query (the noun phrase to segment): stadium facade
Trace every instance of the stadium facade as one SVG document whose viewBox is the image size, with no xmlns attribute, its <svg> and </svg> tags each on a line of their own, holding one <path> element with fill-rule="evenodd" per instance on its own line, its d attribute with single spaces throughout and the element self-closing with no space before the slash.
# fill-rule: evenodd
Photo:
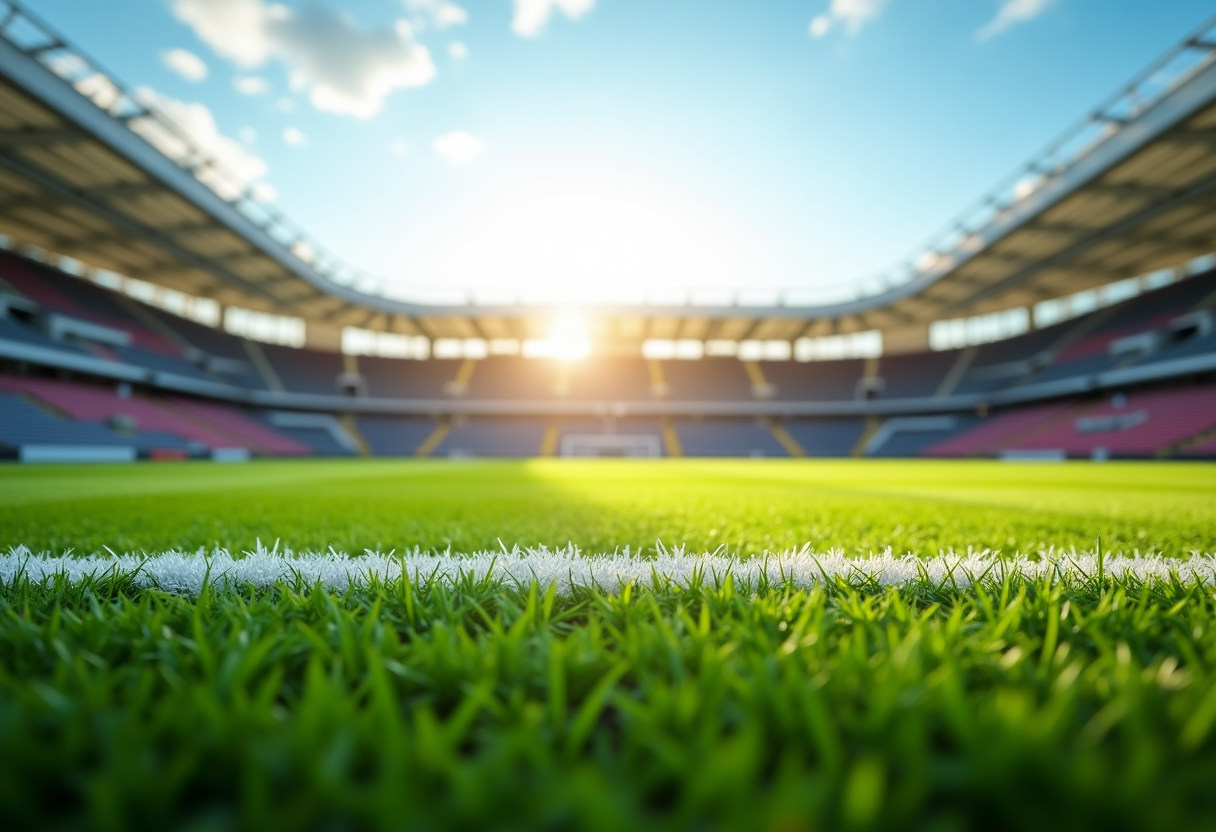
<svg viewBox="0 0 1216 832">
<path fill-rule="evenodd" d="M 1211 21 L 1093 112 L 899 267 L 826 296 L 794 290 L 711 303 L 704 298 L 597 298 L 572 313 L 563 305 L 453 291 L 446 297 L 393 287 L 346 267 L 194 146 L 174 124 L 17 4 L 0 0 L 0 230 L 8 250 L 0 254 L 0 453 L 22 459 L 240 458 L 248 454 L 473 456 L 604 455 L 1143 457 L 1216 457 L 1216 21 Z"/>
</svg>

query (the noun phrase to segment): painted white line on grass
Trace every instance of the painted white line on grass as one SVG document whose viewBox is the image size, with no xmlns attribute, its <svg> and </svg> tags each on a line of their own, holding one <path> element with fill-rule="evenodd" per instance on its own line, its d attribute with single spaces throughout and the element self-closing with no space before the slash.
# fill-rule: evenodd
<svg viewBox="0 0 1216 832">
<path fill-rule="evenodd" d="M 684 586 L 697 581 L 720 586 L 729 576 L 738 587 L 755 587 L 762 583 L 808 587 L 828 579 L 842 579 L 850 584 L 894 586 L 920 582 L 965 587 L 978 580 L 1002 579 L 1007 574 L 1028 579 L 1077 580 L 1103 575 L 1113 578 L 1133 577 L 1146 581 L 1176 579 L 1188 583 L 1216 584 L 1216 556 L 1196 553 L 1187 560 L 1150 556 L 1106 556 L 1101 561 L 1092 553 L 1044 553 L 1036 558 L 1020 555 L 1000 558 L 989 553 L 945 554 L 928 558 L 887 553 L 866 558 L 846 557 L 841 550 L 817 553 L 808 549 L 743 558 L 711 553 L 697 555 L 668 550 L 649 558 L 628 553 L 585 555 L 574 548 L 551 550 L 544 548 L 458 555 L 425 553 L 348 555 L 334 552 L 320 554 L 260 549 L 235 556 L 226 551 L 77 557 L 37 555 L 22 546 L 0 557 L 0 584 L 9 585 L 22 574 L 37 583 L 60 575 L 71 583 L 118 574 L 130 574 L 135 585 L 184 594 L 198 594 L 208 580 L 214 586 L 269 586 L 282 582 L 340 590 L 381 580 L 396 580 L 403 572 L 419 584 L 466 580 L 499 582 L 507 585 L 556 584 L 560 592 L 569 593 L 572 588 L 596 588 L 616 592 L 630 582 L 646 586 L 669 581 Z"/>
</svg>

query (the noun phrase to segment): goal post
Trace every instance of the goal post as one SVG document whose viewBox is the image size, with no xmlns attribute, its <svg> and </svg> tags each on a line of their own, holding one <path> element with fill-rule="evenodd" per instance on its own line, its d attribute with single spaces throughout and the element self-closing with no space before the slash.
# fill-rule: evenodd
<svg viewBox="0 0 1216 832">
<path fill-rule="evenodd" d="M 567 434 L 562 437 L 560 444 L 560 455 L 566 457 L 658 457 L 662 455 L 660 437 L 656 434 Z"/>
</svg>

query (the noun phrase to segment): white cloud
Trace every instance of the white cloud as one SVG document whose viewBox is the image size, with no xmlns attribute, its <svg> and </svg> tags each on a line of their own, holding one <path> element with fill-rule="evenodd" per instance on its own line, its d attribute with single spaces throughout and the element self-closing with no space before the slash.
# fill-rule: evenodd
<svg viewBox="0 0 1216 832">
<path fill-rule="evenodd" d="M 179 48 L 163 52 L 161 56 L 163 64 L 184 79 L 193 82 L 200 82 L 206 78 L 208 73 L 207 67 L 203 60 L 191 52 Z"/>
<path fill-rule="evenodd" d="M 448 46 L 448 53 L 453 59 L 462 60 L 468 56 L 468 48 L 463 42 L 457 41 L 453 41 Z"/>
<path fill-rule="evenodd" d="M 406 142 L 402 140 L 395 140 L 390 145 L 390 150 L 393 155 L 401 156 L 407 152 L 408 148 Z"/>
<path fill-rule="evenodd" d="M 133 119 L 130 124 L 132 129 L 168 157 L 180 163 L 196 163 L 199 153 L 216 164 L 201 167 L 196 175 L 198 179 L 224 198 L 233 199 L 252 186 L 267 173 L 267 166 L 263 160 L 250 152 L 237 141 L 220 133 L 211 111 L 204 104 L 183 102 L 142 86 L 134 92 L 136 99 L 144 106 L 165 116 L 178 130 L 171 130 L 155 119 L 148 117 Z"/>
<path fill-rule="evenodd" d="M 514 0 L 514 12 L 511 28 L 514 33 L 524 37 L 536 37 L 540 35 L 555 10 L 560 11 L 569 19 L 576 20 L 592 10 L 596 0 Z"/>
<path fill-rule="evenodd" d="M 233 80 L 233 86 L 240 94 L 252 96 L 260 95 L 268 91 L 269 85 L 265 78 L 257 76 L 236 76 Z"/>
<path fill-rule="evenodd" d="M 459 165 L 470 163 L 484 152 L 485 146 L 483 142 L 465 131 L 454 131 L 437 137 L 432 144 L 434 152 L 450 164 Z"/>
<path fill-rule="evenodd" d="M 238 131 L 238 136 L 243 143 L 248 144 L 254 144 L 257 140 L 257 134 L 253 127 L 245 126 Z"/>
<path fill-rule="evenodd" d="M 279 6 L 266 7 L 260 0 L 174 0 L 174 11 L 179 20 L 191 26 L 200 39 L 207 43 L 218 53 L 244 67 L 260 66 L 270 56 L 272 49 L 268 32 L 268 20 L 272 15 L 280 20 L 291 12 Z"/>
<path fill-rule="evenodd" d="M 292 127 L 287 127 L 282 134 L 283 141 L 289 145 L 296 146 L 301 146 L 305 144 L 307 140 L 304 134 L 298 128 Z"/>
<path fill-rule="evenodd" d="M 1012 26 L 1030 21 L 1038 17 L 1051 4 L 1052 0 L 1003 0 L 1002 4 L 994 18 L 976 33 L 977 40 L 986 41 Z"/>
<path fill-rule="evenodd" d="M 849 35 L 856 34 L 868 22 L 876 18 L 881 12 L 887 0 L 832 0 L 828 11 L 813 18 L 808 29 L 812 37 L 821 38 L 838 25 L 843 26 Z"/>
<path fill-rule="evenodd" d="M 174 0 L 174 10 L 178 18 L 192 27 L 196 34 L 219 54 L 247 69 L 258 67 L 275 58 L 288 69 L 292 89 L 306 93 L 317 110 L 366 118 L 378 113 L 385 99 L 394 89 L 425 86 L 437 75 L 429 50 L 413 40 L 413 28 L 404 20 L 398 20 L 394 27 L 365 31 L 357 29 L 350 18 L 320 5 L 306 5 L 296 10 L 258 0 Z"/>
<path fill-rule="evenodd" d="M 262 203 L 268 203 L 276 201 L 278 197 L 278 193 L 276 188 L 268 183 L 261 182 L 255 184 L 250 190 L 250 195 L 253 200 Z"/>
<path fill-rule="evenodd" d="M 414 14 L 416 23 L 428 23 L 438 29 L 443 29 L 457 25 L 462 25 L 468 21 L 468 14 L 466 10 L 449 0 L 404 0 L 404 4 L 407 10 Z"/>
</svg>

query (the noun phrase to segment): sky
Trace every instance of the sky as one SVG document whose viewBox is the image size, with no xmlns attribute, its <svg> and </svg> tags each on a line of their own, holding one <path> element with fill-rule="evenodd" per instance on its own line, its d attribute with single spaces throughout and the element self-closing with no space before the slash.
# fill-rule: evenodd
<svg viewBox="0 0 1216 832">
<path fill-rule="evenodd" d="M 175 118 L 265 200 L 271 200 L 329 252 L 420 300 L 467 296 L 548 300 L 721 298 L 785 287 L 814 292 L 844 285 L 895 266 L 988 190 L 1186 35 L 1215 10 L 1210 0 L 322 0 L 275 3 L 253 0 L 25 0 L 28 6 L 120 81 Z"/>
</svg>

